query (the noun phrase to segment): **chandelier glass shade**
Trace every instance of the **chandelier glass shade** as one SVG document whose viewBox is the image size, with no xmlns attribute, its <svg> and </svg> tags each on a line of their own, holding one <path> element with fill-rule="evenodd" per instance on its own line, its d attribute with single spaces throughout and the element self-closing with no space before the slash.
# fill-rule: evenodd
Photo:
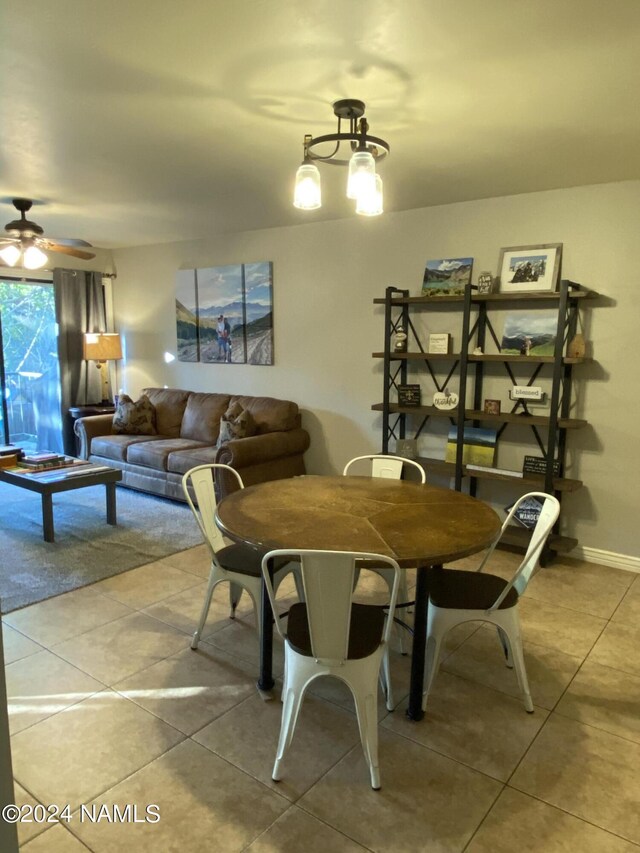
<svg viewBox="0 0 640 853">
<path fill-rule="evenodd" d="M 356 213 L 367 216 L 375 216 L 383 212 L 382 193 L 382 180 L 375 167 L 390 151 L 390 145 L 381 138 L 370 135 L 368 122 L 364 116 L 365 105 L 361 100 L 345 99 L 334 102 L 333 109 L 338 121 L 337 133 L 314 137 L 305 134 L 303 145 L 303 161 L 296 174 L 294 194 L 294 207 L 305 210 L 312 210 L 321 207 L 321 177 L 315 161 L 336 165 L 348 166 L 346 194 L 348 198 L 356 201 Z M 328 153 L 320 153 L 321 148 L 324 152 L 330 142 L 334 148 Z M 343 146 L 348 147 L 351 153 L 345 160 Z M 343 130 L 341 122 L 348 122 L 348 130 Z"/>
</svg>

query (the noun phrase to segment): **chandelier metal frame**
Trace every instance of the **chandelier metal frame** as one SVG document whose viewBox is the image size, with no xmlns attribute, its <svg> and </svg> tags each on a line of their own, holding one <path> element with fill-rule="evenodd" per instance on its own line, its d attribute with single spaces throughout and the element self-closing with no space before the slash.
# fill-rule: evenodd
<svg viewBox="0 0 640 853">
<path fill-rule="evenodd" d="M 384 159 L 390 152 L 390 145 L 384 139 L 368 134 L 369 125 L 364 115 L 365 111 L 365 102 L 355 99 L 342 99 L 333 103 L 333 111 L 338 120 L 338 129 L 336 133 L 322 135 L 315 137 L 307 133 L 304 138 L 304 156 L 310 160 L 322 162 L 332 165 L 347 166 L 351 158 L 344 159 L 336 156 L 343 142 L 349 142 L 352 153 L 358 150 L 367 151 L 373 156 L 376 163 Z M 337 143 L 333 151 L 327 155 L 323 155 L 314 151 L 316 147 L 331 142 Z M 343 121 L 349 121 L 349 131 L 345 132 L 341 130 Z"/>
</svg>

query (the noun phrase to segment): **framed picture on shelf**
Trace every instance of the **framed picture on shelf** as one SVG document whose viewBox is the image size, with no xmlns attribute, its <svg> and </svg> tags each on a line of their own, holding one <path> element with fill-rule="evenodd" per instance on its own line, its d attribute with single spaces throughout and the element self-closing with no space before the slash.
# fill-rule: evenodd
<svg viewBox="0 0 640 853">
<path fill-rule="evenodd" d="M 536 246 L 509 247 L 501 249 L 498 270 L 499 268 L 500 292 L 521 293 L 543 291 L 556 291 L 558 286 L 562 248 L 563 243 L 555 243 Z"/>
<path fill-rule="evenodd" d="M 512 354 L 526 356 L 554 356 L 557 333 L 558 317 L 557 312 L 553 310 L 535 310 L 506 314 L 503 335 L 499 351 L 504 354 Z"/>
<path fill-rule="evenodd" d="M 501 412 L 501 404 L 500 400 L 494 399 L 484 399 L 484 413 L 492 415 L 499 415 Z"/>
<path fill-rule="evenodd" d="M 432 297 L 459 295 L 464 295 L 465 286 L 470 283 L 473 262 L 473 258 L 454 258 L 428 261 L 425 268 L 422 287 L 422 295 Z"/>
</svg>

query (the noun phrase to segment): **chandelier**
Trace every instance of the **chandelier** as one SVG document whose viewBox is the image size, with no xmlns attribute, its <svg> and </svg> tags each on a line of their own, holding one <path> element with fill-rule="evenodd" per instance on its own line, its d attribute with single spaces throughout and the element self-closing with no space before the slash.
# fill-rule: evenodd
<svg viewBox="0 0 640 853">
<path fill-rule="evenodd" d="M 383 193 L 382 180 L 376 169 L 376 162 L 382 160 L 390 151 L 389 143 L 380 138 L 368 134 L 369 126 L 364 114 L 366 105 L 361 100 L 343 99 L 333 103 L 333 111 L 338 120 L 337 132 L 316 137 L 306 134 L 303 143 L 304 158 L 296 174 L 294 196 L 294 206 L 305 211 L 321 208 L 321 184 L 320 173 L 314 161 L 335 165 L 348 166 L 347 197 L 356 201 L 356 213 L 365 216 L 374 216 L 383 213 Z M 320 154 L 317 149 L 328 143 L 336 143 L 330 154 Z M 341 156 L 341 145 L 348 142 L 352 153 L 347 159 Z M 348 131 L 342 131 L 342 121 L 348 122 Z"/>
</svg>

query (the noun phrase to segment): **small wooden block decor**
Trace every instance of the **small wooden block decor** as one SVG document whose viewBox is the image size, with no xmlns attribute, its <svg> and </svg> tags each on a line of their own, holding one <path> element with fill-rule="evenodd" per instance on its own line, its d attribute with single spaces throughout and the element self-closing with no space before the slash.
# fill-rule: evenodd
<svg viewBox="0 0 640 853">
<path fill-rule="evenodd" d="M 450 333 L 439 333 L 437 334 L 430 334 L 429 337 L 428 350 L 429 354 L 446 354 L 449 352 L 450 344 Z"/>
<path fill-rule="evenodd" d="M 418 457 L 417 444 L 417 440 L 413 439 L 398 439 L 396 442 L 396 453 L 397 455 L 405 458 L 414 460 Z"/>
<path fill-rule="evenodd" d="M 492 415 L 499 415 L 501 412 L 501 404 L 500 400 L 492 399 L 485 399 L 484 404 L 484 413 Z"/>
<path fill-rule="evenodd" d="M 398 385 L 398 405 L 409 407 L 416 406 L 420 406 L 421 402 L 421 388 L 419 384 Z"/>
</svg>

